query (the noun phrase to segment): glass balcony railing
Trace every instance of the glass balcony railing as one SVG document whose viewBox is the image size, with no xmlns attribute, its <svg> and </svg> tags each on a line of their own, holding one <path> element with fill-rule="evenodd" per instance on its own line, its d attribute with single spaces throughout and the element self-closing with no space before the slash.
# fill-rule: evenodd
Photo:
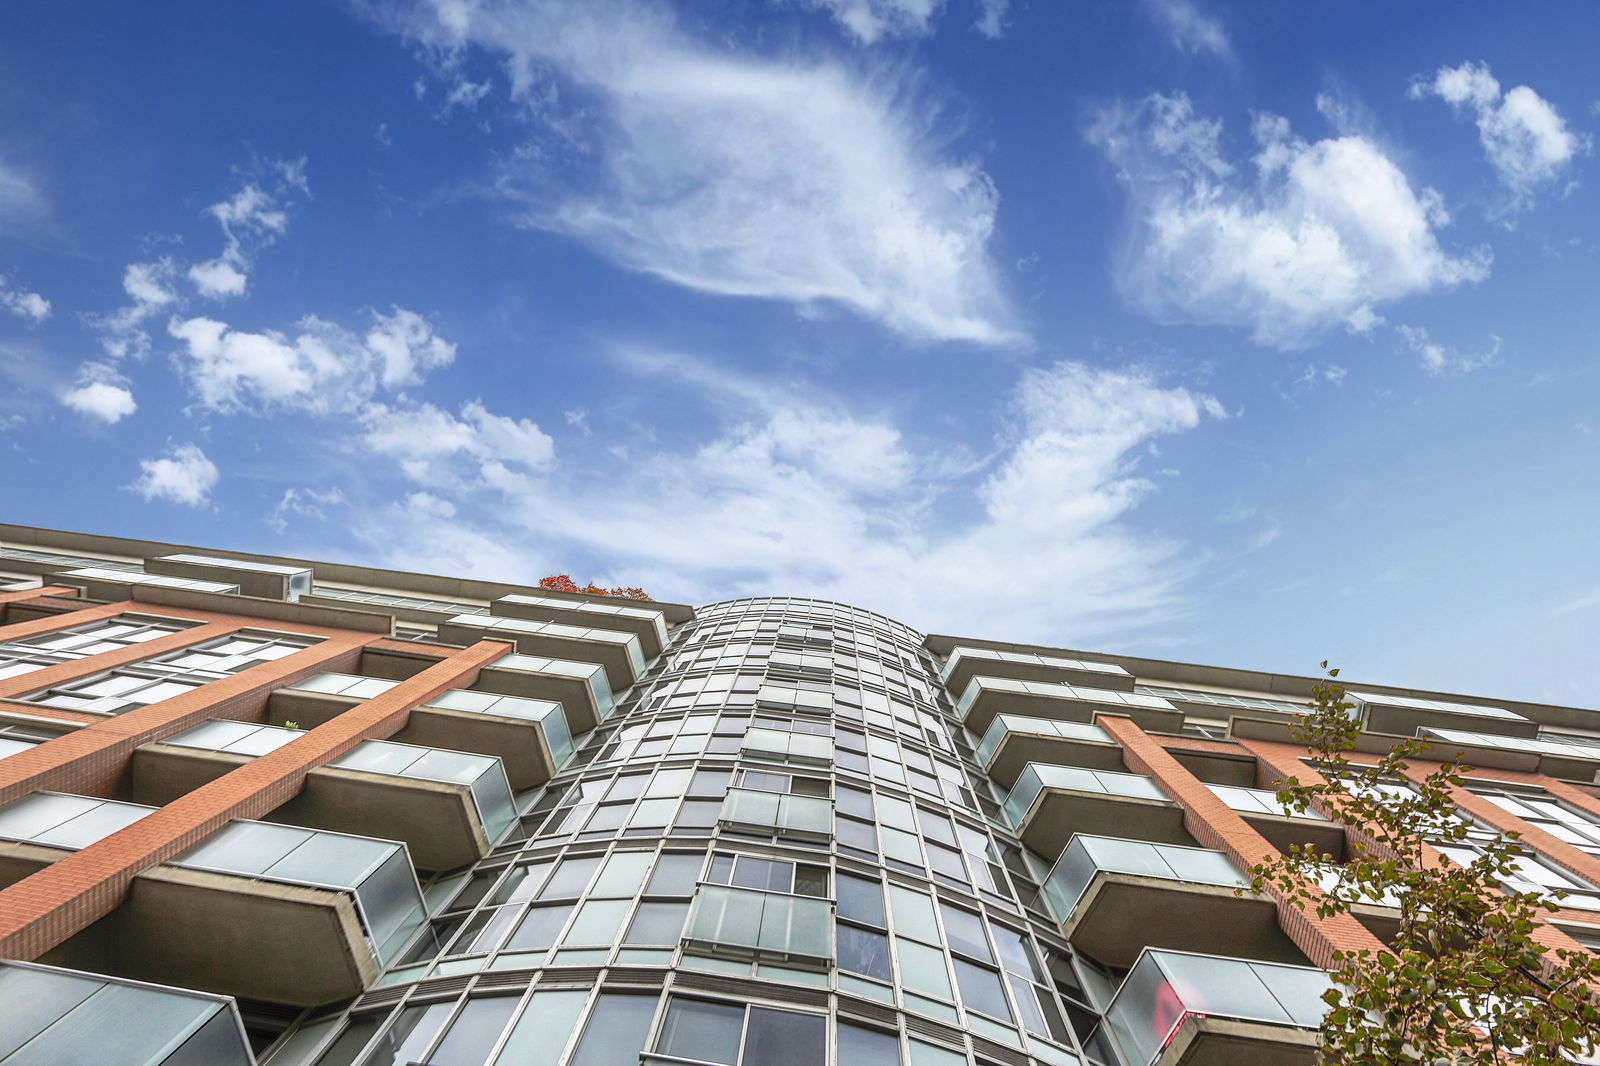
<svg viewBox="0 0 1600 1066">
<path fill-rule="evenodd" d="M 285 691 L 295 691 L 366 700 L 386 692 L 400 682 L 394 680 L 331 672 L 313 675 L 286 687 Z"/>
<path fill-rule="evenodd" d="M 747 730 L 742 740 L 742 752 L 757 758 L 789 762 L 825 765 L 832 763 L 834 756 L 833 738 L 829 736 L 755 727 Z"/>
<path fill-rule="evenodd" d="M 1114 664 L 1032 653 L 959 646 L 954 648 L 942 671 L 941 680 L 949 685 L 953 678 L 974 673 L 981 673 L 992 676 L 1054 672 L 1062 674 L 1080 674 L 1105 678 L 1107 683 L 1127 683 L 1131 688 L 1132 676 L 1123 667 Z"/>
<path fill-rule="evenodd" d="M 763 683 L 757 694 L 757 704 L 764 708 L 796 711 L 806 713 L 832 715 L 834 707 L 833 693 Z"/>
<path fill-rule="evenodd" d="M 1189 1018 L 1220 1018 L 1311 1030 L 1319 1029 L 1327 1007 L 1320 997 L 1332 984 L 1330 976 L 1320 969 L 1147 948 L 1141 955 L 1112 999 L 1104 1020 L 1127 1066 L 1152 1066 Z"/>
<path fill-rule="evenodd" d="M 1329 821 L 1325 816 L 1309 808 L 1303 813 L 1292 812 L 1279 803 L 1276 792 L 1272 790 L 1248 788 L 1207 783 L 1208 788 L 1231 809 L 1242 814 L 1261 814 L 1303 818 L 1316 821 Z"/>
<path fill-rule="evenodd" d="M 1104 794 L 1108 796 L 1171 802 L 1169 798 L 1152 779 L 1141 775 L 1078 768 L 1031 762 L 1022 772 L 1004 803 L 1004 810 L 1012 825 L 1019 828 L 1040 793 L 1046 789 L 1055 789 Z"/>
<path fill-rule="evenodd" d="M 543 675 L 583 682 L 588 687 L 598 720 L 605 721 L 615 707 L 615 696 L 601 664 L 517 653 L 502 656 L 484 668 L 484 673 L 492 674 L 502 672 Z M 484 686 L 486 691 L 491 690 L 489 686 Z"/>
<path fill-rule="evenodd" d="M 1091 724 L 1000 713 L 994 718 L 976 749 L 976 756 L 979 763 L 986 766 L 1008 733 L 1063 740 L 1107 744 L 1112 743 L 1111 738 L 1099 727 Z"/>
<path fill-rule="evenodd" d="M 612 629 L 579 626 L 557 622 L 533 620 L 513 617 L 464 615 L 451 618 L 440 625 L 441 638 L 452 639 L 469 636 L 512 641 L 525 654 L 553 651 L 559 654 L 577 652 L 587 647 L 604 660 L 614 689 L 629 685 L 645 672 L 647 665 L 639 638 L 633 633 Z"/>
<path fill-rule="evenodd" d="M 819 797 L 781 794 L 731 787 L 725 795 L 719 818 L 726 825 L 827 837 L 832 833 L 833 807 L 831 800 Z"/>
<path fill-rule="evenodd" d="M 348 893 L 353 897 L 374 957 L 383 965 L 427 918 L 418 882 L 405 845 L 392 841 L 237 819 L 195 847 L 168 862 L 171 866 Z"/>
<path fill-rule="evenodd" d="M 734 948 L 782 958 L 833 959 L 833 904 L 825 899 L 701 883 L 697 888 L 684 939 L 713 947 Z"/>
<path fill-rule="evenodd" d="M 498 838 L 516 817 L 511 791 L 499 759 L 495 757 L 372 739 L 364 741 L 342 756 L 328 764 L 329 768 L 361 771 L 410 779 L 467 785 L 487 837 L 491 843 Z"/>
<path fill-rule="evenodd" d="M 79 795 L 53 792 L 34 792 L 0 809 L 0 839 L 77 850 L 84 848 L 136 822 L 155 811 L 156 807 Z"/>
<path fill-rule="evenodd" d="M 1070 916 L 1098 874 L 1103 872 L 1148 876 L 1179 882 L 1239 888 L 1248 887 L 1250 880 L 1221 852 L 1200 848 L 1076 834 L 1046 878 L 1043 888 L 1058 916 L 1064 921 Z"/>
<path fill-rule="evenodd" d="M 79 1063 L 99 1063 L 136 1066 L 254 1066 L 255 1061 L 233 999 L 224 996 L 34 964 L 0 960 L 0 1062 L 20 1066 Z"/>
<path fill-rule="evenodd" d="M 536 724 L 542 733 L 553 763 L 552 770 L 558 770 L 573 753 L 574 744 L 570 728 L 561 704 L 553 701 L 495 694 L 470 690 L 452 689 L 441 694 L 425 706 L 436 708 L 519 719 Z"/>
<path fill-rule="evenodd" d="M 1090 722 L 1097 711 L 1130 716 L 1147 727 L 1158 724 L 1175 728 L 1182 719 L 1181 713 L 1167 700 L 1147 694 L 1064 683 L 973 676 L 956 703 L 956 713 L 971 729 L 986 730 L 993 715 L 1003 708 L 1006 712 Z"/>
</svg>

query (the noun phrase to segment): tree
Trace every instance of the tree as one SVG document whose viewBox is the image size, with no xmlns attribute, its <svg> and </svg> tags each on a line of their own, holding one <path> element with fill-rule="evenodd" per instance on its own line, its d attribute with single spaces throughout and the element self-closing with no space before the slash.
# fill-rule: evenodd
<svg viewBox="0 0 1600 1066">
<path fill-rule="evenodd" d="M 638 600 L 649 600 L 652 598 L 639 587 L 623 587 L 603 588 L 592 583 L 582 586 L 577 585 L 567 573 L 545 577 L 538 582 L 538 588 L 557 591 L 606 596 Z"/>
<path fill-rule="evenodd" d="M 1431 749 L 1426 740 L 1402 739 L 1370 765 L 1350 761 L 1361 729 L 1334 670 L 1322 664 L 1330 681 L 1317 684 L 1309 711 L 1295 722 L 1294 739 L 1309 748 L 1322 780 L 1304 782 L 1293 776 L 1279 786 L 1278 798 L 1291 812 L 1302 813 L 1314 805 L 1347 825 L 1349 860 L 1341 865 L 1306 844 L 1251 869 L 1254 892 L 1271 885 L 1292 902 L 1325 918 L 1364 903 L 1397 907 L 1400 925 L 1389 949 L 1334 953 L 1335 986 L 1328 991 L 1319 1062 L 1341 1066 L 1386 1066 L 1412 1062 L 1434 1066 L 1486 1066 L 1516 1061 L 1532 1066 L 1554 1066 L 1600 1050 L 1600 958 L 1583 949 L 1547 946 L 1536 939 L 1542 916 L 1559 907 L 1552 896 L 1510 891 L 1502 886 L 1525 853 L 1514 834 L 1488 833 L 1464 819 L 1449 791 L 1464 784 L 1467 767 L 1458 761 L 1443 762 L 1417 782 L 1406 777 L 1409 762 Z M 1480 854 L 1468 865 L 1433 859 L 1425 847 L 1469 841 Z"/>
</svg>

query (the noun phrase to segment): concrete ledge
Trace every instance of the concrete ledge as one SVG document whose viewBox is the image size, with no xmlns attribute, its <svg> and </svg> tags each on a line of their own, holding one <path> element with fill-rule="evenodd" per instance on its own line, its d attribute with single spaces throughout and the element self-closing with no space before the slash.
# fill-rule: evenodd
<svg viewBox="0 0 1600 1066">
<path fill-rule="evenodd" d="M 1304 966 L 1306 959 L 1277 926 L 1275 903 L 1262 895 L 1235 896 L 1231 887 L 1110 871 L 1099 871 L 1062 926 L 1062 933 L 1075 947 L 1106 966 L 1130 968 L 1144 948 L 1151 947 Z"/>
<path fill-rule="evenodd" d="M 1168 801 L 1046 787 L 1035 800 L 1018 830 L 1018 836 L 1026 846 L 1052 862 L 1060 856 L 1073 835 L 1078 833 L 1193 846 L 1194 842 L 1183 826 L 1183 809 Z"/>
<path fill-rule="evenodd" d="M 1112 741 L 1100 742 L 1043 736 L 1019 732 L 1007 732 L 993 752 L 985 769 L 989 777 L 1009 790 L 1027 764 L 1034 762 L 1127 773 L 1128 769 L 1121 755 L 1121 748 Z"/>
<path fill-rule="evenodd" d="M 1318 1032 L 1282 1025 L 1212 1017 L 1191 1014 L 1187 1016 L 1170 1042 L 1150 1066 L 1313 1066 L 1320 1039 Z"/>
</svg>

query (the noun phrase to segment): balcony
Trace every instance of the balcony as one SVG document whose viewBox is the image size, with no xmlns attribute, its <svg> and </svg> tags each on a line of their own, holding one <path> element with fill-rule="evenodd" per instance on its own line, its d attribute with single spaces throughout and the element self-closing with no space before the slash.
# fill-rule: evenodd
<svg viewBox="0 0 1600 1066">
<path fill-rule="evenodd" d="M 124 904 L 49 953 L 42 962 L 81 965 L 137 980 L 182 984 L 224 994 L 297 1006 L 314 1006 L 360 993 L 425 919 L 422 897 L 405 846 L 397 842 L 237 819 L 188 852 L 136 875 Z M 91 844 L 151 813 L 154 808 L 81 796 L 37 792 L 0 810 L 0 867 L 12 881 Z"/>
<path fill-rule="evenodd" d="M 614 629 L 633 634 L 638 639 L 645 658 L 652 659 L 658 656 L 668 641 L 668 633 L 664 613 L 659 610 L 622 603 L 529 594 L 508 594 L 492 602 L 490 612 L 496 616 L 565 623 L 576 626 Z"/>
<path fill-rule="evenodd" d="M 963 692 L 974 676 L 1045 682 L 1057 682 L 1130 692 L 1134 690 L 1135 678 L 1119 665 L 1025 652 L 956 646 L 947 660 L 940 679 L 953 695 Z"/>
<path fill-rule="evenodd" d="M 550 701 L 471 690 L 448 690 L 427 704 L 412 709 L 407 726 L 392 738 L 401 742 L 490 756 L 500 759 L 512 790 L 518 791 L 544 784 L 570 756 L 574 748 L 567 716 L 562 705 Z M 396 681 L 345 674 L 322 673 L 273 692 L 268 702 L 268 719 L 277 724 L 292 722 L 303 728 L 311 728 L 327 722 L 344 711 L 393 687 Z"/>
<path fill-rule="evenodd" d="M 820 735 L 756 727 L 745 731 L 741 749 L 743 755 L 757 759 L 804 765 L 828 766 L 834 761 L 834 744 L 831 736 Z"/>
<path fill-rule="evenodd" d="M 1503 708 L 1454 703 L 1438 700 L 1346 691 L 1346 699 L 1355 705 L 1355 713 L 1366 731 L 1409 737 L 1415 737 L 1422 727 L 1467 728 L 1477 732 L 1510 737 L 1532 738 L 1537 735 L 1539 724 Z"/>
<path fill-rule="evenodd" d="M 1005 714 L 994 717 L 976 750 L 976 757 L 990 778 L 1007 788 L 1012 787 L 1024 766 L 1034 762 L 1122 772 L 1126 771 L 1120 748 L 1100 727 L 1090 724 Z"/>
<path fill-rule="evenodd" d="M 391 679 L 339 673 L 320 673 L 304 679 L 292 685 L 274 690 L 268 699 L 268 719 L 275 723 L 293 722 L 299 727 L 308 729 L 322 724 L 348 709 L 388 691 L 400 682 Z"/>
<path fill-rule="evenodd" d="M 702 949 L 777 960 L 822 963 L 834 958 L 832 902 L 825 899 L 701 883 L 697 889 L 684 935 L 685 942 Z"/>
<path fill-rule="evenodd" d="M 769 682 L 761 685 L 756 698 L 757 706 L 766 709 L 786 710 L 801 713 L 831 716 L 834 712 L 834 699 L 831 692 L 793 687 Z"/>
<path fill-rule="evenodd" d="M 1052 860 L 1060 856 L 1075 833 L 1082 833 L 1176 844 L 1194 843 L 1183 827 L 1183 812 L 1150 778 L 1139 775 L 1033 763 L 1023 769 L 1005 802 L 1003 810 L 1016 828 L 1019 837 L 1030 849 Z"/>
<path fill-rule="evenodd" d="M 1145 951 L 1115 994 L 1104 1021 L 1127 1066 L 1313 1066 L 1320 1028 L 1327 1007 L 1320 997 L 1332 984 L 1329 975 L 1314 968 L 1160 950 Z"/>
<path fill-rule="evenodd" d="M 805 838 L 828 839 L 832 834 L 833 806 L 831 800 L 812 796 L 780 794 L 740 788 L 729 788 L 726 793 L 718 821 L 729 828 L 761 831 Z"/>
<path fill-rule="evenodd" d="M 179 553 L 145 560 L 144 569 L 146 573 L 235 584 L 242 595 L 292 602 L 312 592 L 312 570 L 308 567 L 297 567 L 274 563 L 232 559 L 188 553 Z"/>
<path fill-rule="evenodd" d="M 191 591 L 222 594 L 240 594 L 240 586 L 236 583 L 145 573 L 138 570 L 123 570 L 104 567 L 84 567 L 63 571 L 50 577 L 50 583 L 80 588 L 86 598 L 110 601 L 125 600 L 131 597 L 131 588 L 137 586 L 171 588 Z"/>
<path fill-rule="evenodd" d="M 1245 955 L 1277 961 L 1304 961 L 1278 928 L 1274 903 L 1262 896 L 1236 896 L 1235 889 L 1248 889 L 1250 880 L 1223 853 L 1200 848 L 1085 835 L 1075 835 L 1045 880 L 1044 891 L 1062 921 L 1062 933 L 1081 951 L 1108 967 L 1129 968 L 1145 948 Z"/>
<path fill-rule="evenodd" d="M 452 869 L 480 859 L 515 818 L 511 793 L 501 767 L 494 757 L 369 739 L 326 766 L 309 771 L 301 793 L 271 814 L 272 821 L 352 834 L 390 838 L 405 842 L 419 869 Z M 131 792 L 136 801 L 164 804 L 258 756 L 304 736 L 302 731 L 230 721 L 210 721 L 162 742 L 137 748 L 132 759 Z"/>
<path fill-rule="evenodd" d="M 1591 784 L 1600 778 L 1600 744 L 1548 734 L 1533 739 L 1507 737 L 1503 735 L 1451 728 L 1423 727 L 1418 734 L 1433 745 L 1430 759 L 1462 759 L 1471 765 L 1482 768 L 1491 767 L 1540 773 L 1563 780 Z"/>
<path fill-rule="evenodd" d="M 107 1066 L 254 1066 L 255 1062 L 237 1008 L 230 998 L 185 989 L 146 984 L 63 968 L 0 960 L 0 1061 L 15 1066 L 48 1066 L 52 1064 L 95 1063 Z"/>
<path fill-rule="evenodd" d="M 1320 854 L 1332 855 L 1336 860 L 1342 859 L 1345 848 L 1345 832 L 1343 826 L 1310 809 L 1300 814 L 1292 813 L 1277 801 L 1276 791 L 1207 783 L 1208 788 L 1279 850 L 1286 853 L 1291 845 L 1311 845 Z"/>
<path fill-rule="evenodd" d="M 439 640 L 446 643 L 468 645 L 482 639 L 510 641 L 521 654 L 597 662 L 604 666 L 611 691 L 620 691 L 632 685 L 645 670 L 647 665 L 639 638 L 631 632 L 509 617 L 489 617 L 478 615 L 458 615 L 438 625 Z"/>
<path fill-rule="evenodd" d="M 608 718 L 614 709 L 615 698 L 604 668 L 600 664 L 513 653 L 505 656 L 482 668 L 471 690 L 550 701 L 561 704 L 566 714 L 569 732 L 574 735 L 589 731 Z"/>
<path fill-rule="evenodd" d="M 956 714 L 976 733 L 985 733 L 996 715 L 1002 713 L 1092 724 L 1096 712 L 1129 716 L 1144 730 L 1175 733 L 1182 725 L 1183 715 L 1164 699 L 1143 694 L 1064 684 L 977 676 L 970 681 L 956 705 Z"/>
</svg>

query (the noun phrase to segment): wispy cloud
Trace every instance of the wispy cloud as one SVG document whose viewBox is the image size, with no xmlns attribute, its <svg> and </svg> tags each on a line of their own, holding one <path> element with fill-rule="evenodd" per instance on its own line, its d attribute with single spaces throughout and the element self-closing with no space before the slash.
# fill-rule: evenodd
<svg viewBox="0 0 1600 1066">
<path fill-rule="evenodd" d="M 913 440 L 888 417 L 851 411 L 839 398 L 779 388 L 677 354 L 633 353 L 630 368 L 692 389 L 724 414 L 705 437 L 680 450 L 637 449 L 607 465 L 576 457 L 521 474 L 478 461 L 476 477 L 431 477 L 405 498 L 368 532 L 395 565 L 436 565 L 482 573 L 526 572 L 554 558 L 598 557 L 661 596 L 697 598 L 775 588 L 857 602 L 947 628 L 997 627 L 1019 639 L 1112 632 L 1175 611 L 1184 570 L 1177 544 L 1139 533 L 1127 523 L 1135 508 L 1158 489 L 1138 468 L 1152 441 L 1195 429 L 1206 417 L 1226 417 L 1215 399 L 1182 388 L 1164 386 L 1139 372 L 1103 370 L 1068 361 L 1025 372 L 1009 398 L 993 456 L 983 464 L 951 463 L 941 446 Z M 486 561 L 471 553 L 497 540 L 503 547 Z M 1040 588 L 1073 588 L 1071 597 L 1040 597 Z M 467 419 L 450 419 L 449 440 Z"/>
<path fill-rule="evenodd" d="M 550 154 L 532 145 L 504 168 L 498 189 L 521 207 L 526 225 L 569 235 L 624 266 L 703 292 L 846 307 L 913 338 L 997 343 L 1017 340 L 1020 332 L 987 250 L 1000 198 L 984 171 L 945 140 L 955 120 L 917 102 L 915 78 L 887 69 L 865 72 L 826 56 L 769 58 L 702 42 L 681 29 L 664 9 L 646 3 L 434 0 L 392 17 L 403 34 L 432 48 L 448 78 L 467 49 L 480 48 L 504 61 L 514 101 L 536 119 L 550 119 L 551 97 L 581 101 L 559 119 L 562 138 L 581 137 L 584 166 L 560 173 L 543 164 Z"/>
<path fill-rule="evenodd" d="M 271 177 L 269 182 L 248 181 L 230 197 L 207 208 L 205 213 L 217 221 L 224 238 L 224 247 L 216 258 L 191 265 L 187 276 L 202 296 L 214 298 L 243 295 L 248 282 L 247 274 L 254 252 L 278 240 L 287 229 L 288 215 L 285 201 L 290 195 L 310 193 L 305 173 L 306 158 L 273 162 L 265 167 Z"/>
<path fill-rule="evenodd" d="M 34 179 L 14 164 L 0 157 L 0 233 L 16 232 L 35 225 L 48 214 L 48 201 Z"/>
<path fill-rule="evenodd" d="M 1419 357 L 1422 368 L 1431 375 L 1461 374 L 1496 365 L 1502 344 L 1500 337 L 1491 334 L 1488 346 L 1479 353 L 1465 352 L 1433 341 L 1426 329 L 1401 324 L 1395 327 L 1406 348 Z"/>
<path fill-rule="evenodd" d="M 1233 59 L 1233 50 L 1229 36 L 1219 20 L 1205 13 L 1194 0 L 1144 0 L 1144 8 L 1165 31 L 1174 47 L 1181 51 L 1193 54 L 1205 53 L 1224 59 Z"/>
<path fill-rule="evenodd" d="M 218 482 L 218 469 L 196 444 L 171 445 L 165 455 L 140 461 L 141 474 L 130 487 L 149 500 L 164 500 L 199 508 L 209 503 L 211 491 Z"/>
<path fill-rule="evenodd" d="M 1554 185 L 1568 170 L 1577 155 L 1590 151 L 1591 139 L 1573 132 L 1553 105 L 1524 84 L 1503 92 L 1487 64 L 1466 62 L 1456 67 L 1441 67 L 1431 78 L 1421 77 L 1414 80 L 1409 94 L 1416 100 L 1432 96 L 1447 102 L 1459 114 L 1471 114 L 1475 119 L 1484 153 L 1510 196 L 1506 211 L 1527 209 L 1537 193 Z"/>
<path fill-rule="evenodd" d="M 886 36 L 921 35 L 930 32 L 934 19 L 944 5 L 944 0 L 800 0 L 807 6 L 827 11 L 857 40 L 865 44 L 871 44 Z"/>
<path fill-rule="evenodd" d="M 1487 251 L 1451 255 L 1440 246 L 1437 231 L 1450 221 L 1436 192 L 1414 189 L 1402 170 L 1373 139 L 1351 131 L 1311 143 L 1293 134 L 1285 118 L 1259 114 L 1252 127 L 1257 151 L 1244 169 L 1228 159 L 1221 146 L 1221 122 L 1197 116 L 1187 95 L 1178 92 L 1099 110 L 1087 135 L 1112 161 L 1130 196 L 1133 231 L 1117 270 L 1121 291 L 1130 302 L 1159 321 L 1243 326 L 1258 344 L 1294 349 L 1332 326 L 1366 331 L 1379 321 L 1373 307 L 1411 294 L 1483 279 L 1490 269 Z M 1320 101 L 1326 114 L 1348 117 L 1330 101 Z"/>
</svg>

